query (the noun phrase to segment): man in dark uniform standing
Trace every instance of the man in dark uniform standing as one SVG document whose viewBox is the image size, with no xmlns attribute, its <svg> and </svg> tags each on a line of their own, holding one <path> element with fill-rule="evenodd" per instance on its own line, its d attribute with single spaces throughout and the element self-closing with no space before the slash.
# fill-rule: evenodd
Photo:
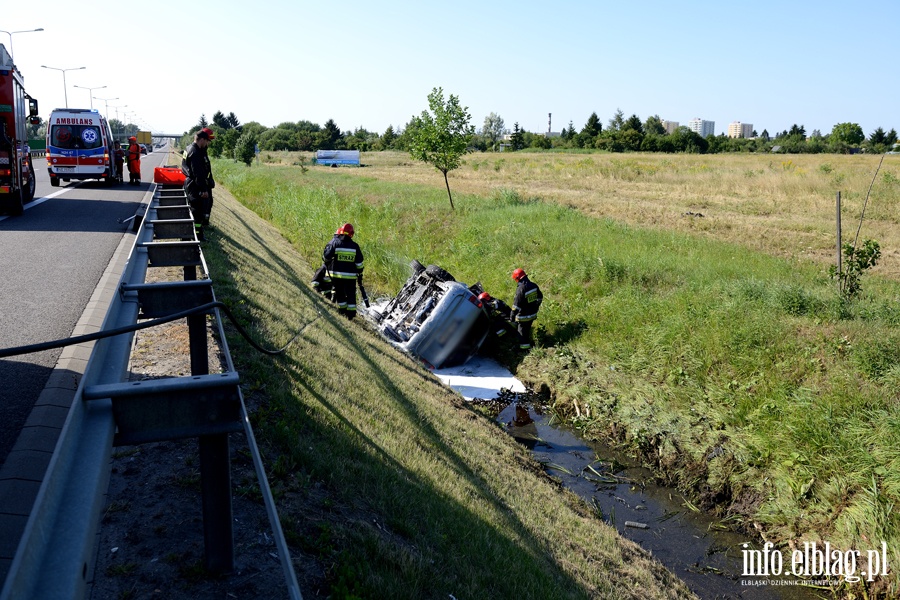
<svg viewBox="0 0 900 600">
<path fill-rule="evenodd" d="M 185 177 L 184 190 L 192 210 L 196 236 L 199 241 L 205 241 L 204 227 L 208 225 L 213 203 L 212 191 L 215 186 L 211 171 L 211 166 L 207 151 L 208 146 L 215 137 L 214 132 L 208 128 L 204 128 L 194 134 L 194 142 L 184 151 L 181 169 Z"/>
<path fill-rule="evenodd" d="M 520 340 L 520 350 L 529 350 L 532 345 L 532 326 L 543 298 L 542 293 L 537 285 L 530 281 L 525 271 L 518 267 L 512 274 L 512 279 L 518 283 L 513 303 L 512 314 L 517 324 Z"/>
<path fill-rule="evenodd" d="M 363 267 L 363 254 L 358 244 L 352 240 L 354 229 L 351 223 L 346 223 L 338 229 L 337 234 L 326 247 L 323 253 L 323 259 L 331 279 L 334 290 L 334 300 L 338 305 L 338 312 L 351 320 L 356 316 L 356 286 L 357 280 L 362 281 Z"/>
</svg>

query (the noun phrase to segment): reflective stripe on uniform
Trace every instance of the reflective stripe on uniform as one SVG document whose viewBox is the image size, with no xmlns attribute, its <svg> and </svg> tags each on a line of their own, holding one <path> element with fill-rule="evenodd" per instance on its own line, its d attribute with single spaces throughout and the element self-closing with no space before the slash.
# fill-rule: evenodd
<svg viewBox="0 0 900 600">
<path fill-rule="evenodd" d="M 533 313 L 535 314 L 527 315 L 518 315 L 516 319 L 517 321 L 518 322 L 525 322 L 532 321 L 536 319 L 537 313 Z"/>
<path fill-rule="evenodd" d="M 330 272 L 331 277 L 338 279 L 357 279 L 357 273 L 351 273 L 335 271 Z"/>
</svg>

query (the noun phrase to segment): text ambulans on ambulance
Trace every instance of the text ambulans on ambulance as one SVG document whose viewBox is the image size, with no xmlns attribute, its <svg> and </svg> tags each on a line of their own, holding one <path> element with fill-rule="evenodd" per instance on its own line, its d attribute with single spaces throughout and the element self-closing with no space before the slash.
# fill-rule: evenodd
<svg viewBox="0 0 900 600">
<path fill-rule="evenodd" d="M 46 150 L 46 156 L 51 185 L 58 186 L 61 181 L 92 179 L 101 179 L 112 186 L 118 178 L 113 150 L 113 139 L 106 119 L 96 109 L 53 109 L 48 124 Z"/>
</svg>

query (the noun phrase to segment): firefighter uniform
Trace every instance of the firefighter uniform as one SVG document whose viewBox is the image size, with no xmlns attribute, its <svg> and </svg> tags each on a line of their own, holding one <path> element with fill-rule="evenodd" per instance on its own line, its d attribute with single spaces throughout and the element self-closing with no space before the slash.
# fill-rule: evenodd
<svg viewBox="0 0 900 600">
<path fill-rule="evenodd" d="M 313 288 L 327 298 L 334 301 L 334 287 L 328 269 L 328 265 L 324 263 L 314 274 L 311 283 Z M 341 234 L 341 227 L 335 233 L 332 239 L 333 243 Z"/>
<path fill-rule="evenodd" d="M 523 269 L 516 269 L 513 274 L 513 278 L 518 284 L 513 303 L 512 312 L 515 319 L 520 337 L 520 350 L 529 350 L 532 345 L 532 327 L 542 301 L 542 293 L 537 284 L 530 281 Z"/>
<path fill-rule="evenodd" d="M 127 153 L 127 157 L 129 174 L 129 185 L 140 185 L 141 177 L 141 169 L 140 165 L 141 155 L 140 147 L 137 143 L 136 138 L 132 136 L 129 139 L 129 145 Z"/>
<path fill-rule="evenodd" d="M 181 169 L 185 177 L 184 190 L 192 211 L 197 239 L 205 242 L 204 227 L 208 225 L 213 204 L 212 190 L 215 186 L 211 170 L 211 165 L 207 151 L 208 143 L 215 137 L 213 132 L 208 128 L 202 128 L 195 136 L 195 141 L 184 151 Z M 206 140 L 203 144 L 198 143 L 199 140 Z"/>
<path fill-rule="evenodd" d="M 337 304 L 339 313 L 352 320 L 356 315 L 356 286 L 357 280 L 362 278 L 364 263 L 363 254 L 358 244 L 352 240 L 353 230 L 352 225 L 346 224 L 339 229 L 340 235 L 336 235 L 326 247 L 323 253 L 323 258 L 334 289 L 334 300 Z"/>
<path fill-rule="evenodd" d="M 484 293 L 479 296 L 490 318 L 490 327 L 495 336 L 502 340 L 507 339 L 507 335 L 511 332 L 515 334 L 516 330 L 512 324 L 512 312 L 510 307 L 504 302 L 498 298 L 492 298 L 488 294 Z M 489 296 L 486 298 L 481 298 L 484 296 Z"/>
</svg>

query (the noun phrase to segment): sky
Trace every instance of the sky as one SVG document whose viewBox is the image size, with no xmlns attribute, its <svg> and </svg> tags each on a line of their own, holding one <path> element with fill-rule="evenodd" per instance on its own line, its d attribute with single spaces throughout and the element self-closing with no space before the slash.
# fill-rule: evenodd
<svg viewBox="0 0 900 600">
<path fill-rule="evenodd" d="M 179 3 L 82 3 L 42 0 L 39 11 L 32 2 L 3 2 L 0 19 L 0 43 L 11 49 L 30 96 L 37 98 L 45 120 L 54 107 L 93 108 L 156 133 L 181 134 L 218 111 L 269 127 L 304 120 L 322 125 L 331 118 L 345 132 L 361 128 L 381 134 L 390 125 L 397 131 L 428 107 L 427 96 L 436 86 L 457 97 L 478 130 L 493 111 L 511 131 L 515 123 L 531 132 L 560 131 L 571 122 L 578 131 L 595 112 L 605 128 L 618 109 L 643 120 L 652 115 L 684 125 L 693 118 L 715 121 L 715 134 L 726 132 L 729 122 L 740 121 L 772 135 L 797 125 L 827 135 L 838 122 L 858 123 L 868 137 L 876 128 L 900 130 L 897 28 L 900 21 L 900 0 L 815 1 L 595 0 L 462 0 L 439 2 L 404 0 L 283 1 L 183 0 Z"/>
</svg>

